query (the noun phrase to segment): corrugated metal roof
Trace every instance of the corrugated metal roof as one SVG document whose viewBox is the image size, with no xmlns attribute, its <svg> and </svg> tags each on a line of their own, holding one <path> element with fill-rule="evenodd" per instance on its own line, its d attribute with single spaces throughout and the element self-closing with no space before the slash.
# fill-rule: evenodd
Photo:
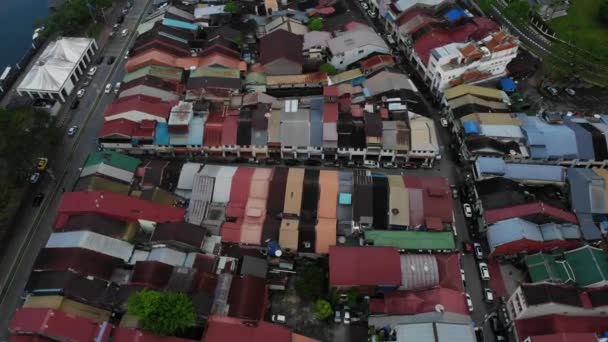
<svg viewBox="0 0 608 342">
<path fill-rule="evenodd" d="M 478 95 L 487 98 L 493 98 L 500 101 L 509 97 L 503 91 L 496 89 L 485 87 L 478 86 L 467 84 L 457 86 L 444 90 L 444 96 L 446 100 L 450 100 L 459 97 L 469 94 L 474 95 Z"/>
<path fill-rule="evenodd" d="M 518 117 L 522 120 L 522 129 L 527 139 L 531 157 L 538 159 L 557 158 L 574 159 L 578 157 L 577 143 L 575 134 L 569 127 L 562 125 L 553 125 L 548 123 L 537 117 L 532 117 L 522 114 Z"/>
<path fill-rule="evenodd" d="M 437 286 L 439 283 L 439 273 L 437 260 L 433 255 L 421 254 L 400 255 L 401 274 L 402 282 L 399 290 L 417 290 L 431 288 Z"/>
<path fill-rule="evenodd" d="M 219 203 L 227 203 L 230 198 L 232 179 L 238 168 L 230 166 L 222 166 L 215 179 L 215 185 L 213 193 L 212 201 Z"/>
<path fill-rule="evenodd" d="M 494 223 L 488 227 L 487 237 L 490 248 L 492 252 L 498 247 L 507 244 L 521 240 L 528 240 L 540 242 L 544 241 L 543 237 L 537 224 L 518 218 L 513 218 Z"/>
<path fill-rule="evenodd" d="M 279 245 L 283 248 L 292 250 L 296 251 L 298 247 L 299 237 L 299 230 L 298 232 L 299 221 L 292 219 L 282 219 L 279 234 Z"/>
<path fill-rule="evenodd" d="M 410 216 L 409 209 L 410 207 L 408 190 L 405 185 L 401 176 L 391 175 L 388 176 L 389 190 L 389 209 L 388 213 L 389 221 L 388 220 L 389 225 L 394 226 L 408 227 L 410 224 Z"/>
<path fill-rule="evenodd" d="M 165 247 L 155 248 L 151 250 L 148 256 L 147 261 L 156 261 L 164 263 L 173 266 L 182 266 L 186 259 L 186 253 L 181 252 L 173 249 Z"/>
<path fill-rule="evenodd" d="M 566 169 L 560 166 L 533 164 L 508 163 L 501 159 L 485 157 L 479 157 L 475 162 L 476 173 L 482 177 L 502 177 L 524 182 L 556 182 L 558 183 L 565 182 L 566 176 Z"/>
<path fill-rule="evenodd" d="M 452 250 L 456 248 L 452 232 L 418 231 L 377 230 L 365 231 L 365 238 L 373 242 L 375 246 L 389 246 L 409 250 Z"/>
<path fill-rule="evenodd" d="M 177 189 L 185 190 L 189 190 L 191 191 L 193 187 L 193 183 L 195 175 L 201 171 L 203 167 L 203 163 L 189 163 L 191 162 L 183 164 L 180 174 L 177 186 Z"/>
<path fill-rule="evenodd" d="M 89 231 L 73 231 L 71 232 L 52 233 L 45 247 L 48 248 L 82 248 L 94 251 L 121 259 L 125 261 L 129 260 L 134 249 L 134 246 L 127 242 L 112 238 L 96 233 Z"/>
<path fill-rule="evenodd" d="M 170 67 L 162 66 L 150 65 L 135 70 L 131 72 L 126 74 L 123 79 L 123 82 L 126 83 L 131 81 L 148 75 L 157 77 L 162 79 L 166 79 L 173 80 L 178 82 L 182 80 L 182 76 L 183 70 L 179 68 Z"/>
</svg>

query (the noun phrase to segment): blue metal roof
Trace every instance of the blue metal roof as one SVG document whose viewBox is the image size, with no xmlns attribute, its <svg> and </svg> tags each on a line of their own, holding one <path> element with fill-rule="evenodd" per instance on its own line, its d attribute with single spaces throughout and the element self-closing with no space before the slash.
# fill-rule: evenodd
<svg viewBox="0 0 608 342">
<path fill-rule="evenodd" d="M 600 240 L 602 237 L 602 235 L 596 223 L 595 223 L 591 214 L 584 214 L 580 213 L 582 214 L 577 214 L 577 219 L 578 219 L 582 235 L 585 240 L 590 241 Z"/>
<path fill-rule="evenodd" d="M 500 221 L 488 227 L 487 234 L 488 243 L 492 252 L 499 246 L 524 239 L 535 241 L 545 241 L 537 224 L 518 218 L 513 218 L 506 220 Z"/>
<path fill-rule="evenodd" d="M 166 146 L 169 145 L 169 138 L 168 127 L 167 123 L 162 122 L 158 122 L 156 125 L 154 141 L 155 146 L 156 145 L 162 145 Z"/>
<path fill-rule="evenodd" d="M 311 100 L 310 106 L 311 110 L 318 109 L 322 109 L 324 103 L 324 99 L 322 98 L 315 98 Z"/>
<path fill-rule="evenodd" d="M 590 132 L 568 117 L 564 118 L 564 124 L 570 128 L 574 132 L 576 139 L 579 157 L 580 158 L 586 160 L 594 160 L 595 158 L 591 131 Z M 582 122 L 587 123 L 587 121 L 585 120 Z"/>
<path fill-rule="evenodd" d="M 473 121 L 466 121 L 463 123 L 463 127 L 465 134 L 479 134 L 480 130 L 480 129 L 479 125 L 475 122 Z"/>
<path fill-rule="evenodd" d="M 322 142 L 323 132 L 323 124 L 321 120 L 317 120 L 313 121 L 311 119 L 310 126 L 310 146 L 313 147 L 322 147 L 323 141 Z"/>
<path fill-rule="evenodd" d="M 165 18 L 164 18 L 162 22 L 163 25 L 179 28 L 190 30 L 198 30 L 199 26 L 196 25 L 191 23 L 186 22 L 173 19 Z"/>
<path fill-rule="evenodd" d="M 514 92 L 516 89 L 516 85 L 513 79 L 511 78 L 503 78 L 505 79 L 501 79 L 500 84 L 503 91 L 508 92 Z"/>
<path fill-rule="evenodd" d="M 340 193 L 339 196 L 339 204 L 342 205 L 351 205 L 352 203 L 352 194 L 350 193 Z"/>
<path fill-rule="evenodd" d="M 519 181 L 533 181 L 554 182 L 558 183 L 565 182 L 566 178 L 566 169 L 560 166 L 533 164 L 508 163 L 503 160 L 498 158 L 480 157 L 475 162 L 475 166 L 477 174 L 484 177 L 499 176 Z"/>
<path fill-rule="evenodd" d="M 448 22 L 451 22 L 467 16 L 465 12 L 463 10 L 459 9 L 452 9 L 445 14 L 445 16 Z"/>
<path fill-rule="evenodd" d="M 564 125 L 553 124 L 549 124 L 545 121 L 535 116 L 528 116 L 520 113 L 519 117 L 522 122 L 521 128 L 527 138 L 530 155 L 533 159 L 542 159 L 555 158 L 574 159 L 578 158 L 577 143 L 575 133 L 568 127 Z"/>
</svg>

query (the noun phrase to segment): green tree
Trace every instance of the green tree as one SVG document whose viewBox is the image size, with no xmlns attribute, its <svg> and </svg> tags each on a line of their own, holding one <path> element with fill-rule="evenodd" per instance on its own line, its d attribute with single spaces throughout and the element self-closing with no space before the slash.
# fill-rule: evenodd
<svg viewBox="0 0 608 342">
<path fill-rule="evenodd" d="M 158 335 L 167 336 L 172 335 L 183 329 L 194 325 L 196 321 L 196 316 L 192 302 L 186 295 L 180 293 L 162 292 L 148 290 L 144 290 L 134 294 L 128 299 L 127 308 L 127 312 L 141 320 L 144 329 L 152 332 Z"/>
<path fill-rule="evenodd" d="M 531 7 L 530 6 L 527 0 L 512 0 L 508 5 L 503 12 L 504 16 L 508 18 L 512 22 L 517 25 L 522 25 L 527 23 Z"/>
<path fill-rule="evenodd" d="M 308 26 L 309 30 L 314 31 L 319 31 L 323 29 L 324 24 L 322 19 L 318 17 L 313 17 L 315 18 L 310 19 L 308 23 Z"/>
<path fill-rule="evenodd" d="M 296 291 L 301 298 L 307 300 L 314 300 L 320 297 L 322 292 L 324 281 L 324 276 L 322 272 L 319 268 L 313 266 L 309 266 L 303 270 L 296 281 L 295 286 Z"/>
<path fill-rule="evenodd" d="M 598 12 L 600 20 L 606 25 L 608 25 L 608 0 L 603 0 L 600 4 L 600 6 Z"/>
<path fill-rule="evenodd" d="M 495 2 L 495 0 L 478 0 L 478 3 L 483 12 L 488 11 Z"/>
<path fill-rule="evenodd" d="M 352 307 L 356 306 L 358 304 L 360 296 L 360 293 L 358 289 L 356 288 L 351 288 L 347 293 L 347 301 L 349 306 Z"/>
<path fill-rule="evenodd" d="M 227 13 L 233 14 L 238 14 L 240 11 L 240 9 L 237 3 L 231 0 L 224 5 L 224 11 Z"/>
<path fill-rule="evenodd" d="M 324 63 L 320 65 L 319 70 L 321 72 L 325 72 L 329 75 L 331 76 L 337 74 L 338 71 L 337 70 L 332 64 L 328 63 Z"/>
<path fill-rule="evenodd" d="M 334 312 L 332 308 L 330 303 L 327 301 L 322 299 L 318 299 L 314 304 L 314 316 L 319 320 L 325 320 L 332 316 Z"/>
</svg>

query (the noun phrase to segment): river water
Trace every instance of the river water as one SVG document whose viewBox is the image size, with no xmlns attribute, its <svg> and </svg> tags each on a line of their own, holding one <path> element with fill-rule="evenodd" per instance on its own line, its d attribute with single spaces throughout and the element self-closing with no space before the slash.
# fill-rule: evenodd
<svg viewBox="0 0 608 342">
<path fill-rule="evenodd" d="M 31 46 L 35 21 L 40 18 L 44 18 L 48 15 L 47 0 L 0 0 L 0 75 L 7 65 L 13 65 L 19 61 L 27 49 Z"/>
</svg>

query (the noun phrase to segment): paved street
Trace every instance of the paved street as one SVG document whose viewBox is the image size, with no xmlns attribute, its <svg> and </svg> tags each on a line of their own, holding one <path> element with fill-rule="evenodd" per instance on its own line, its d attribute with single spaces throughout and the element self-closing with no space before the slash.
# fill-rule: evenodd
<svg viewBox="0 0 608 342">
<path fill-rule="evenodd" d="M 104 62 L 98 66 L 98 70 L 81 101 L 79 107 L 67 116 L 66 127 L 76 125 L 80 127 L 74 138 L 65 136 L 55 158 L 51 158 L 49 166 L 55 179 L 46 176 L 38 186 L 38 190 L 47 195 L 39 208 L 33 208 L 27 204 L 15 226 L 6 248 L 0 251 L 0 281 L 3 286 L 0 295 L 0 341 L 4 341 L 8 338 L 7 330 L 9 321 L 14 311 L 19 305 L 22 299 L 22 292 L 38 252 L 43 246 L 51 233 L 53 223 L 63 188 L 70 191 L 78 177 L 78 170 L 83 164 L 88 154 L 97 149 L 96 137 L 103 121 L 103 112 L 114 97 L 114 93 L 107 94 L 103 92 L 106 83 L 110 82 L 114 84 L 120 81 L 124 75 L 124 65 L 126 61 L 123 57 L 128 45 L 135 39 L 134 31 L 150 4 L 150 0 L 134 0 L 134 5 L 125 18 L 122 28 L 129 28 L 129 35 L 123 38 L 118 35 L 108 42 L 106 46 L 96 54 L 95 60 L 101 55 L 106 56 Z M 111 65 L 106 64 L 108 56 L 117 56 L 116 61 Z M 69 107 L 70 101 L 65 106 Z"/>
</svg>

